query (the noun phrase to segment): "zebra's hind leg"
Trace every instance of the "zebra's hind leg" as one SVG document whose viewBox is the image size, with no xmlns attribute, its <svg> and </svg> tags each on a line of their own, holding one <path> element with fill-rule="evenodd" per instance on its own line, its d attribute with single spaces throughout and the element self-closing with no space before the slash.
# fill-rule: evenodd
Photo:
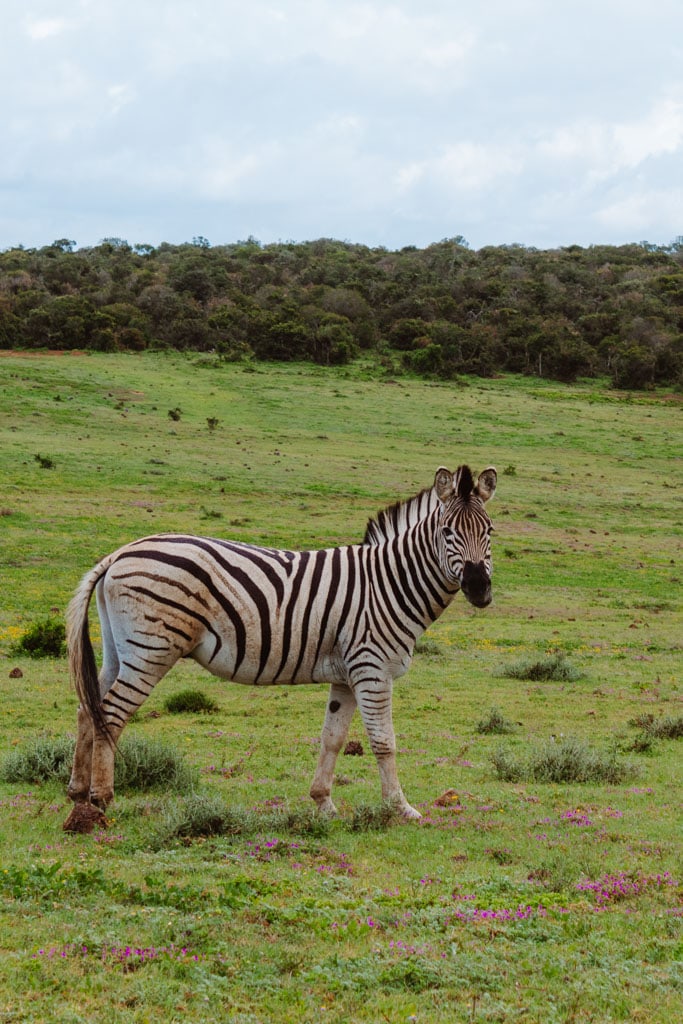
<svg viewBox="0 0 683 1024">
<path fill-rule="evenodd" d="M 317 804 L 320 814 L 337 815 L 337 810 L 331 798 L 331 792 L 334 770 L 338 754 L 346 739 L 351 721 L 356 708 L 356 701 L 352 691 L 347 685 L 331 684 L 322 733 L 319 759 L 309 794 Z"/>
<path fill-rule="evenodd" d="M 144 702 L 156 684 L 178 659 L 177 653 L 157 647 L 155 651 L 156 656 L 153 660 L 151 655 L 140 656 L 125 650 L 121 653 L 119 673 L 115 681 L 106 691 L 102 699 L 101 706 L 107 727 L 107 733 L 93 727 L 92 762 L 90 786 L 90 802 L 103 811 L 114 797 L 114 769 L 119 737 L 130 718 Z"/>
<path fill-rule="evenodd" d="M 89 800 L 91 781 L 93 738 L 93 728 L 90 716 L 83 707 L 79 706 L 77 714 L 77 736 L 70 779 L 67 791 L 69 798 L 76 803 L 81 803 Z"/>
<path fill-rule="evenodd" d="M 63 831 L 88 834 L 96 827 L 106 827 L 106 821 L 101 810 L 90 803 L 91 772 L 93 744 L 93 726 L 89 715 L 84 708 L 79 707 L 77 721 L 78 732 L 71 774 L 67 792 L 74 805 L 63 826 Z"/>
<path fill-rule="evenodd" d="M 396 743 L 392 717 L 392 678 L 374 678 L 363 677 L 355 687 L 355 697 L 380 772 L 382 800 L 393 805 L 405 819 L 418 819 L 423 816 L 408 803 L 403 793 L 398 777 L 396 763 Z"/>
</svg>

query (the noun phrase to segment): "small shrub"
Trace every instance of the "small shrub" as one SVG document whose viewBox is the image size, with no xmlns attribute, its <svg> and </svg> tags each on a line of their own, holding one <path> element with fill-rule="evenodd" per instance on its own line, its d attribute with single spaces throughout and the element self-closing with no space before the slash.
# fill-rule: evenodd
<svg viewBox="0 0 683 1024">
<path fill-rule="evenodd" d="M 348 827 L 351 832 L 383 831 L 402 821 L 402 816 L 395 806 L 389 802 L 376 805 L 360 805 L 354 810 L 353 815 Z"/>
<path fill-rule="evenodd" d="M 208 509 L 202 505 L 201 508 L 201 517 L 204 519 L 218 519 L 222 518 L 222 512 L 214 510 Z"/>
<path fill-rule="evenodd" d="M 434 656 L 442 655 L 444 652 L 442 645 L 437 641 L 430 639 L 419 639 L 415 645 L 414 653 L 423 655 Z"/>
<path fill-rule="evenodd" d="M 194 794 L 171 809 L 161 827 L 157 836 L 157 844 L 161 845 L 178 838 L 187 839 L 211 836 L 252 834 L 256 830 L 255 815 L 251 814 L 249 822 L 244 814 L 230 809 L 221 797 L 201 794 Z"/>
<path fill-rule="evenodd" d="M 509 751 L 497 750 L 491 758 L 498 777 L 503 781 L 517 782 L 526 781 L 545 783 L 603 783 L 618 784 L 635 773 L 634 765 L 622 760 L 614 751 L 603 752 L 574 737 L 568 737 L 559 741 L 551 740 L 530 753 L 526 758 L 515 759 Z"/>
<path fill-rule="evenodd" d="M 143 738 L 133 737 L 123 739 L 119 747 L 115 765 L 115 790 L 147 790 L 156 787 L 178 791 L 186 791 L 194 788 L 195 774 L 176 750 L 163 742 Z M 68 737 L 40 737 L 9 753 L 0 764 L 0 780 L 7 782 L 22 782 L 33 784 L 49 781 L 68 782 L 74 751 L 75 741 Z"/>
<path fill-rule="evenodd" d="M 498 778 L 502 781 L 517 783 L 523 781 L 526 776 L 527 768 L 526 764 L 523 760 L 514 757 L 510 750 L 503 748 L 498 748 L 492 755 L 491 759 Z"/>
<path fill-rule="evenodd" d="M 155 788 L 171 789 L 177 792 L 187 792 L 194 788 L 197 777 L 196 771 L 189 766 L 182 755 L 173 747 L 161 741 L 142 737 L 124 738 L 119 746 L 115 767 L 115 788 L 120 789 L 143 791 Z"/>
<path fill-rule="evenodd" d="M 171 420 L 175 422 L 180 421 L 182 414 L 182 410 L 178 407 L 168 410 L 168 415 Z"/>
<path fill-rule="evenodd" d="M 27 656 L 32 658 L 63 657 L 66 652 L 65 627 L 62 621 L 48 617 L 31 625 L 21 637 L 9 647 L 10 655 Z"/>
<path fill-rule="evenodd" d="M 502 671 L 502 675 L 507 678 L 531 681 L 541 681 L 574 682 L 583 676 L 566 658 L 564 654 L 557 654 L 546 658 L 535 660 L 523 660 L 506 667 Z"/>
<path fill-rule="evenodd" d="M 74 740 L 66 737 L 58 738 L 39 737 L 8 753 L 0 764 L 0 781 L 11 783 L 20 782 L 32 785 L 47 781 L 56 780 L 64 783 L 68 782 L 74 750 Z"/>
<path fill-rule="evenodd" d="M 646 735 L 653 739 L 678 739 L 683 737 L 683 716 L 664 716 L 657 719 L 651 714 L 642 714 L 628 723 L 632 726 L 641 729 Z"/>
<path fill-rule="evenodd" d="M 513 732 L 515 728 L 514 724 L 505 718 L 500 710 L 496 707 L 492 707 L 488 715 L 480 720 L 477 724 L 476 731 L 481 734 L 507 734 Z"/>
<path fill-rule="evenodd" d="M 221 797 L 194 793 L 173 808 L 157 834 L 156 844 L 161 846 L 176 839 L 189 839 L 210 836 L 250 836 L 258 834 L 270 834 L 287 833 L 321 838 L 328 835 L 332 826 L 328 818 L 318 815 L 314 807 L 290 810 L 285 807 L 274 809 L 264 813 L 252 809 L 230 808 Z"/>
<path fill-rule="evenodd" d="M 186 689 L 169 696 L 164 702 L 164 708 L 171 714 L 189 713 L 212 713 L 219 710 L 219 705 L 201 690 Z"/>
</svg>

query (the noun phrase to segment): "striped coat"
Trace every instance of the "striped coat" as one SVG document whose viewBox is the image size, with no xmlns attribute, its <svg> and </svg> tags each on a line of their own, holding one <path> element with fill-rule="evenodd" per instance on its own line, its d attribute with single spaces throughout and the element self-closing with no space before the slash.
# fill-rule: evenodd
<svg viewBox="0 0 683 1024">
<path fill-rule="evenodd" d="M 310 793 L 323 811 L 334 812 L 330 794 L 334 762 L 357 706 L 380 768 L 383 798 L 396 802 L 407 816 L 415 816 L 400 790 L 395 765 L 395 742 L 391 717 L 391 683 L 408 669 L 417 637 L 442 613 L 460 588 L 473 603 L 484 607 L 491 599 L 490 522 L 484 506 L 495 490 L 495 470 L 488 468 L 475 482 L 467 466 L 452 473 L 440 468 L 433 487 L 380 513 L 368 525 L 363 544 L 298 552 L 258 547 L 238 542 L 174 534 L 142 538 L 111 553 L 86 574 L 69 608 L 68 631 L 71 671 L 80 700 L 78 741 L 69 792 L 76 803 L 89 800 L 103 808 L 112 797 L 113 748 L 124 725 L 157 683 L 181 657 L 191 657 L 217 676 L 250 685 L 326 683 L 331 685 L 318 768 Z M 95 590 L 103 637 L 103 665 L 98 677 L 88 633 L 88 605 Z"/>
</svg>

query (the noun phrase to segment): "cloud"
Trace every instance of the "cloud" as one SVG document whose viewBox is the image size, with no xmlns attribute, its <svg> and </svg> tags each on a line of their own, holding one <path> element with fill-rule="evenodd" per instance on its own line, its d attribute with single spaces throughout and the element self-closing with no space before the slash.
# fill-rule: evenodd
<svg viewBox="0 0 683 1024">
<path fill-rule="evenodd" d="M 681 233 L 680 194 L 683 187 L 683 75 L 680 68 L 683 13 L 677 0 L 577 0 L 571 8 L 535 0 L 488 0 L 471 6 L 440 0 L 276 0 L 172 0 L 34 0 L 10 6 L 0 37 L 0 134 L 5 143 L 0 153 L 0 247 L 18 241 L 29 245 L 68 235 L 87 245 L 107 235 L 171 241 L 203 234 L 215 241 L 254 234 L 264 240 L 335 235 L 374 245 L 426 244 L 443 236 L 462 234 L 475 246 L 515 241 L 538 246 L 626 239 L 630 233 L 667 240 Z"/>
<path fill-rule="evenodd" d="M 635 168 L 649 159 L 655 159 L 683 150 L 683 101 L 670 97 L 655 101 L 645 115 L 636 119 L 614 123 L 602 122 L 595 119 L 586 119 L 558 129 L 548 138 L 537 145 L 537 152 L 540 157 L 561 163 L 582 164 L 590 178 L 595 181 L 617 175 L 622 171 Z"/>
<path fill-rule="evenodd" d="M 676 232 L 675 225 L 683 225 L 683 192 L 679 187 L 668 189 L 645 189 L 631 193 L 613 201 L 597 211 L 595 215 L 596 222 L 609 232 L 618 231 L 636 234 L 650 232 L 654 226 L 660 238 L 669 241 L 680 232 Z"/>
<path fill-rule="evenodd" d="M 26 23 L 26 32 L 30 39 L 35 41 L 39 41 L 57 36 L 64 32 L 67 27 L 67 23 L 65 19 L 57 17 L 55 18 L 27 19 Z"/>
<path fill-rule="evenodd" d="M 488 189 L 499 179 L 509 179 L 520 174 L 524 166 L 523 153 L 502 145 L 463 141 L 444 147 L 438 155 L 429 159 L 409 163 L 398 168 L 394 180 L 398 193 L 403 195 L 420 185 L 435 187 L 451 196 L 460 193 L 482 192 Z"/>
</svg>

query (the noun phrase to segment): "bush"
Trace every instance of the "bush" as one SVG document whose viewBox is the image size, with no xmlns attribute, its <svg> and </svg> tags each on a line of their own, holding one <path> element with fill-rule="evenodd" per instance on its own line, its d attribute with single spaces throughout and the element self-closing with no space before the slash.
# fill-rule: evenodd
<svg viewBox="0 0 683 1024">
<path fill-rule="evenodd" d="M 481 734 L 507 734 L 513 732 L 515 728 L 514 724 L 505 718 L 500 710 L 496 707 L 492 707 L 488 715 L 480 720 L 477 724 L 476 731 Z"/>
<path fill-rule="evenodd" d="M 202 691 L 198 690 L 186 689 L 169 696 L 164 702 L 164 708 L 171 714 L 189 713 L 213 713 L 219 709 L 219 705 Z"/>
<path fill-rule="evenodd" d="M 570 737 L 557 741 L 552 739 L 525 757 L 517 759 L 507 750 L 498 749 L 491 758 L 499 780 L 511 782 L 570 783 L 604 783 L 617 784 L 636 773 L 633 765 L 620 759 L 615 752 L 603 752 L 576 738 Z"/>
<path fill-rule="evenodd" d="M 16 749 L 7 754 L 0 765 L 0 781 L 11 783 L 20 782 L 32 785 L 47 781 L 56 780 L 64 783 L 68 782 L 74 750 L 74 740 L 66 737 L 58 738 L 39 737 L 27 743 L 24 747 Z"/>
<path fill-rule="evenodd" d="M 170 745 L 158 740 L 135 736 L 128 738 L 124 738 L 119 746 L 115 769 L 115 789 L 144 791 L 155 788 L 187 792 L 193 789 L 197 780 L 197 772 L 187 764 L 182 754 Z"/>
<path fill-rule="evenodd" d="M 19 639 L 11 645 L 9 651 L 10 655 L 27 656 L 32 658 L 63 657 L 66 653 L 65 627 L 62 621 L 48 617 L 32 624 Z"/>
<path fill-rule="evenodd" d="M 314 807 L 290 810 L 285 807 L 262 812 L 252 809 L 230 808 L 221 797 L 201 794 L 195 794 L 175 805 L 156 836 L 156 845 L 161 846 L 176 839 L 187 839 L 211 836 L 244 836 L 285 833 L 310 836 L 321 838 L 329 834 L 332 825 L 327 817 L 319 815 Z"/>
<path fill-rule="evenodd" d="M 530 681 L 546 681 L 573 682 L 581 678 L 582 674 L 569 662 L 563 654 L 558 654 L 547 658 L 535 660 L 522 660 L 503 669 L 501 673 L 504 677 Z"/>
<path fill-rule="evenodd" d="M 632 726 L 641 729 L 646 736 L 655 739 L 676 739 L 683 738 L 683 716 L 663 716 L 656 720 L 652 714 L 642 714 L 628 723 Z"/>
<path fill-rule="evenodd" d="M 231 810 L 221 797 L 194 794 L 171 809 L 157 836 L 157 843 L 160 845 L 178 838 L 195 838 L 212 836 L 252 834 L 257 828 L 253 811 L 249 818 L 243 813 Z"/>
<path fill-rule="evenodd" d="M 353 815 L 348 827 L 351 832 L 383 831 L 399 823 L 403 820 L 401 813 L 394 804 L 387 802 L 377 805 L 360 805 L 354 810 Z"/>
<path fill-rule="evenodd" d="M 191 790 L 196 782 L 196 774 L 186 763 L 182 755 L 169 745 L 142 737 L 123 738 L 119 747 L 115 767 L 115 789 L 144 791 L 154 788 L 170 789 L 181 792 Z M 5 782 L 21 782 L 33 784 L 49 781 L 68 782 L 73 758 L 75 741 L 68 737 L 40 737 L 9 753 L 0 764 L 0 779 Z"/>
</svg>

